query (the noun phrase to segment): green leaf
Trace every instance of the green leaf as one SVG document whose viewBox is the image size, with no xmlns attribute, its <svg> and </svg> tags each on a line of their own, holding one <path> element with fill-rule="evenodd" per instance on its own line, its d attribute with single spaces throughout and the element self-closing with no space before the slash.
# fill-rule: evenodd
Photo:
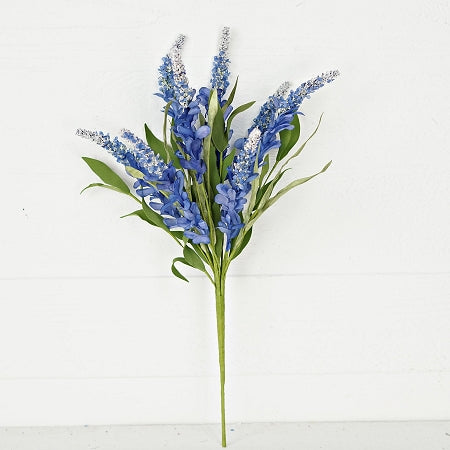
<svg viewBox="0 0 450 450">
<path fill-rule="evenodd" d="M 218 103 L 217 90 L 213 89 L 210 96 L 208 112 L 208 119 L 211 129 L 211 133 L 203 140 L 204 144 L 204 156 L 207 166 L 207 178 L 209 185 L 209 193 L 212 197 L 215 192 L 215 188 L 220 182 L 219 170 L 217 164 L 215 148 L 211 146 L 212 136 L 214 132 L 214 126 L 216 114 L 220 108 Z"/>
<path fill-rule="evenodd" d="M 154 135 L 150 129 L 147 124 L 144 124 L 146 139 L 148 146 L 157 154 L 164 160 L 167 161 L 167 153 L 164 144 L 164 142 L 159 139 Z"/>
<path fill-rule="evenodd" d="M 183 231 L 176 231 L 168 230 L 170 234 L 174 236 L 178 239 L 182 240 L 187 239 L 184 235 Z"/>
<path fill-rule="evenodd" d="M 80 193 L 81 194 L 86 190 L 93 187 L 101 187 L 105 188 L 110 189 L 123 194 L 128 194 L 115 186 L 108 185 L 101 183 L 92 183 L 84 188 Z"/>
<path fill-rule="evenodd" d="M 225 131 L 225 125 L 223 112 L 221 108 L 219 107 L 214 118 L 214 121 L 211 133 L 212 133 L 212 140 L 214 144 L 218 151 L 222 153 L 228 146 L 228 141 L 227 134 Z"/>
<path fill-rule="evenodd" d="M 197 254 L 194 250 L 187 246 L 185 246 L 183 252 L 184 259 L 186 260 L 189 265 L 203 272 L 205 272 L 205 267 L 202 260 Z"/>
<path fill-rule="evenodd" d="M 196 253 L 201 257 L 204 262 L 209 265 L 209 263 L 207 258 L 205 255 L 203 250 L 202 249 L 202 245 L 206 247 L 206 245 L 204 244 L 195 244 L 191 242 L 190 242 Z M 186 237 L 186 241 L 187 243 L 187 239 Z"/>
<path fill-rule="evenodd" d="M 154 226 L 156 226 L 155 224 L 148 219 L 145 213 L 142 209 L 138 210 L 137 210 L 125 215 L 121 216 L 120 217 L 120 218 L 124 218 L 132 216 L 136 216 L 140 218 L 150 224 Z"/>
<path fill-rule="evenodd" d="M 273 190 L 278 182 L 279 182 L 286 171 L 291 170 L 289 169 L 285 169 L 282 171 L 278 172 L 278 174 L 269 182 L 264 185 L 258 192 L 256 200 L 255 209 L 259 207 L 260 205 L 263 206 L 269 198 L 273 191 Z"/>
<path fill-rule="evenodd" d="M 169 160 L 173 162 L 173 164 L 177 169 L 181 169 L 181 166 L 178 158 L 175 154 L 175 152 L 178 148 L 177 139 L 172 130 L 171 133 L 170 139 L 171 145 L 167 145 L 167 150 L 169 154 Z"/>
<path fill-rule="evenodd" d="M 233 162 L 236 151 L 234 147 L 229 154 L 225 157 L 222 164 L 221 181 L 223 182 L 225 179 L 227 175 L 227 170 L 231 165 Z"/>
<path fill-rule="evenodd" d="M 137 210 L 125 215 L 120 217 L 123 218 L 132 216 L 136 216 L 138 217 L 149 224 L 156 227 L 161 228 L 179 240 L 182 240 L 184 235 L 182 231 L 172 231 L 167 228 L 163 223 L 163 227 L 158 223 L 149 219 L 149 218 L 143 209 L 139 210 Z M 152 210 L 149 207 L 150 211 Z"/>
<path fill-rule="evenodd" d="M 292 156 L 284 163 L 282 167 L 284 167 L 293 159 L 300 155 L 300 154 L 303 150 L 310 139 L 315 135 L 318 130 L 321 123 L 322 118 L 323 116 L 323 112 L 320 117 L 319 121 L 315 129 L 311 135 L 308 138 Z"/>
<path fill-rule="evenodd" d="M 147 204 L 143 198 L 142 200 L 142 208 L 149 222 L 150 222 L 156 226 L 160 227 L 166 230 L 168 230 L 167 226 L 164 224 L 163 219 L 160 214 L 157 213 L 150 208 Z"/>
<path fill-rule="evenodd" d="M 331 165 L 332 161 L 329 161 L 322 169 L 322 170 L 313 175 L 295 180 L 282 189 L 273 197 L 268 200 L 266 204 L 262 206 L 262 210 L 264 211 L 274 204 L 278 200 L 289 191 L 295 187 L 307 182 L 315 177 L 320 174 L 326 171 Z"/>
<path fill-rule="evenodd" d="M 144 174 L 140 171 L 130 166 L 125 166 L 125 169 L 128 174 L 133 177 L 137 179 L 144 179 Z"/>
<path fill-rule="evenodd" d="M 170 107 L 173 101 L 169 101 L 166 106 L 164 110 L 163 136 L 164 142 L 163 141 L 166 154 L 165 162 L 169 162 L 170 160 L 174 161 L 174 166 L 176 160 L 179 163 L 174 153 L 174 149 L 168 144 L 167 139 L 167 132 L 168 112 Z"/>
<path fill-rule="evenodd" d="M 223 250 L 224 238 L 224 234 L 219 230 L 217 230 L 216 234 L 216 238 L 215 249 L 216 255 L 222 255 Z M 215 222 L 218 223 L 218 220 Z"/>
<path fill-rule="evenodd" d="M 217 229 L 215 237 L 216 237 L 215 245 L 215 249 L 216 255 L 222 255 L 224 239 L 224 235 L 221 231 Z M 221 215 L 220 206 L 216 203 L 214 202 L 212 206 L 212 213 L 213 223 L 216 224 L 221 220 Z"/>
<path fill-rule="evenodd" d="M 222 108 L 224 114 L 229 105 L 231 105 L 231 104 L 234 99 L 237 87 L 239 76 L 237 76 L 235 83 L 229 96 L 226 102 Z"/>
<path fill-rule="evenodd" d="M 126 194 L 130 194 L 130 190 L 125 182 L 121 178 L 121 177 L 114 172 L 110 167 L 101 161 L 92 158 L 86 157 L 81 157 L 88 165 L 95 174 L 99 176 L 102 181 L 108 185 L 113 186 L 121 192 Z"/>
<path fill-rule="evenodd" d="M 297 142 L 299 138 L 300 134 L 300 122 L 297 114 L 295 114 L 291 124 L 295 127 L 291 130 L 284 130 L 280 132 L 281 145 L 277 153 L 276 161 L 281 161 L 289 152 Z"/>
<path fill-rule="evenodd" d="M 228 119 L 227 124 L 227 129 L 230 129 L 233 119 L 240 113 L 250 108 L 255 102 L 256 101 L 251 101 L 253 102 L 249 102 L 240 106 L 234 110 L 233 110 Z"/>
<path fill-rule="evenodd" d="M 189 282 L 189 280 L 181 274 L 175 266 L 176 261 L 177 262 L 180 262 L 186 265 L 188 265 L 185 259 L 181 257 L 176 257 L 178 258 L 174 258 L 171 268 L 172 273 L 179 278 L 187 282 Z"/>
<path fill-rule="evenodd" d="M 232 259 L 234 259 L 242 252 L 249 242 L 251 238 L 253 228 L 250 228 L 246 233 L 244 236 L 244 237 L 237 250 L 235 249 L 232 250 L 234 253 L 232 257 Z"/>
<path fill-rule="evenodd" d="M 212 138 L 211 140 L 212 135 L 214 120 L 218 108 L 217 91 L 213 89 L 210 95 L 208 109 L 208 122 L 211 128 L 211 133 L 204 138 L 203 143 L 203 158 L 206 163 L 207 167 L 206 175 L 207 189 L 208 193 L 211 194 L 211 178 L 210 174 L 211 168 L 210 169 L 211 154 L 212 152 L 215 160 L 215 152 L 214 148 L 211 148 Z M 213 165 L 216 167 L 216 164 Z"/>
<path fill-rule="evenodd" d="M 269 169 L 269 154 L 267 154 L 264 159 L 264 162 L 262 166 L 261 171 L 259 178 L 259 189 L 263 183 L 264 178 L 266 175 Z"/>
</svg>

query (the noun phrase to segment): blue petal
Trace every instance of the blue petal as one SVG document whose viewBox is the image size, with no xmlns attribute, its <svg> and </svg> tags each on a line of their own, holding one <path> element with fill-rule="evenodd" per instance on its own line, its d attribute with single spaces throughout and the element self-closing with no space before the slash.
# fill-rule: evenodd
<svg viewBox="0 0 450 450">
<path fill-rule="evenodd" d="M 196 138 L 198 139 L 202 139 L 209 135 L 211 130 L 210 131 L 210 127 L 208 125 L 204 125 L 202 126 L 196 130 L 195 135 Z"/>
</svg>

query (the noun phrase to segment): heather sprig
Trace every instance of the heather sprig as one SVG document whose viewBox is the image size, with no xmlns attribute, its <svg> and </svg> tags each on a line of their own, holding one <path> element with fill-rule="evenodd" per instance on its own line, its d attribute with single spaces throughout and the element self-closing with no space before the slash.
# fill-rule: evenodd
<svg viewBox="0 0 450 450">
<path fill-rule="evenodd" d="M 93 183 L 86 188 L 103 187 L 127 195 L 139 203 L 140 208 L 122 217 L 135 216 L 170 235 L 182 249 L 182 255 L 174 258 L 171 269 L 178 278 L 188 281 L 177 269 L 180 263 L 199 270 L 213 283 L 215 292 L 220 374 L 222 445 L 226 445 L 225 422 L 225 355 L 224 351 L 225 335 L 225 280 L 230 264 L 248 245 L 256 222 L 266 210 L 292 189 L 307 182 L 327 170 L 331 161 L 315 174 L 297 179 L 279 189 L 279 185 L 292 159 L 299 156 L 318 128 L 300 145 L 300 108 L 304 100 L 317 90 L 336 79 L 339 74 L 337 70 L 326 72 L 307 81 L 289 91 L 290 83 L 285 81 L 264 103 L 245 134 L 234 139 L 232 124 L 240 114 L 252 106 L 254 101 L 238 106 L 233 105 L 238 79 L 229 93 L 230 63 L 229 52 L 230 28 L 224 27 L 220 37 L 218 53 L 214 56 L 209 86 L 202 86 L 197 90 L 190 87 L 181 53 L 186 38 L 181 33 L 162 60 L 159 70 L 159 91 L 156 95 L 163 99 L 164 120 L 160 139 L 144 124 L 145 140 L 125 128 L 118 137 L 110 138 L 108 133 L 78 129 L 76 134 L 94 142 L 103 148 L 125 167 L 125 172 L 133 180 L 132 187 L 105 163 L 96 159 L 86 157 L 82 158 L 100 178 L 103 183 Z"/>
</svg>

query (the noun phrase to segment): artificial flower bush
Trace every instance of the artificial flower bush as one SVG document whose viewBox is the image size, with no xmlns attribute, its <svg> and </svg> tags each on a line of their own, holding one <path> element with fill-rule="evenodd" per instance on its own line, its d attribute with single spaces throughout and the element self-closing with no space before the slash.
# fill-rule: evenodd
<svg viewBox="0 0 450 450">
<path fill-rule="evenodd" d="M 150 225 L 161 228 L 182 247 L 182 256 L 174 258 L 171 271 L 181 279 L 188 281 L 178 270 L 175 263 L 181 263 L 202 271 L 214 285 L 219 354 L 221 397 L 222 446 L 226 446 L 224 385 L 225 381 L 225 280 L 230 263 L 241 253 L 250 240 L 254 224 L 264 212 L 289 190 L 308 181 L 329 168 L 331 161 L 316 174 L 295 180 L 279 190 L 275 189 L 288 168 L 288 163 L 300 154 L 319 126 L 305 142 L 294 150 L 300 135 L 299 109 L 304 99 L 339 75 L 338 71 L 326 72 L 289 91 L 289 83 L 284 82 L 274 94 L 263 104 L 245 136 L 234 139 L 232 125 L 238 114 L 250 108 L 254 101 L 234 108 L 233 103 L 238 79 L 229 93 L 229 27 L 222 30 L 218 54 L 214 58 L 210 86 L 194 90 L 189 85 L 181 55 L 185 37 L 180 35 L 167 55 L 163 57 L 159 72 L 159 96 L 164 102 L 164 126 L 161 141 L 145 124 L 145 141 L 128 130 L 122 130 L 120 137 L 113 138 L 103 132 L 78 129 L 77 134 L 98 144 L 113 156 L 134 180 L 134 194 L 120 176 L 101 161 L 86 157 L 82 158 L 104 183 L 92 183 L 86 188 L 103 187 L 128 195 L 139 204 L 139 208 L 126 216 L 136 216 Z"/>
</svg>

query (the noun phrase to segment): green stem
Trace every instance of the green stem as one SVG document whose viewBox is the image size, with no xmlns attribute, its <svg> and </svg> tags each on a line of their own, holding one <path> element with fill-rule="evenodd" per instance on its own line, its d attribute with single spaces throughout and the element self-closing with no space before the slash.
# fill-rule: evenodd
<svg viewBox="0 0 450 450">
<path fill-rule="evenodd" d="M 222 441 L 222 447 L 226 447 L 226 437 L 225 414 L 225 394 L 224 390 L 225 380 L 225 287 L 226 271 L 221 271 L 215 274 L 215 286 L 216 308 L 217 329 L 218 339 L 219 360 L 220 372 L 221 403 L 221 419 Z"/>
</svg>

